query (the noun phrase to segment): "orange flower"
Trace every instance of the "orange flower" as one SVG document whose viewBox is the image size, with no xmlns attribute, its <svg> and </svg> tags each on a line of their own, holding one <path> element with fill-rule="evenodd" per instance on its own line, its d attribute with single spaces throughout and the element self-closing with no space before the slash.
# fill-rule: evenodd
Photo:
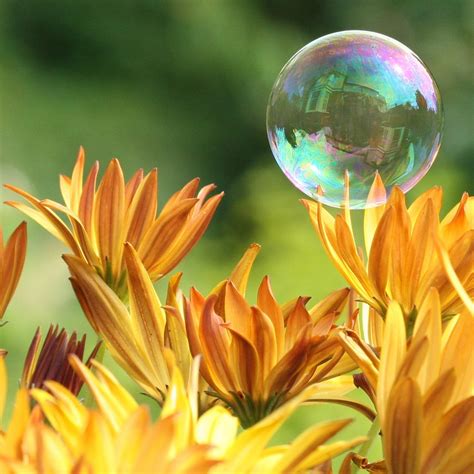
<svg viewBox="0 0 474 474">
<path fill-rule="evenodd" d="M 431 287 L 437 288 L 440 294 L 442 313 L 444 317 L 459 313 L 464 305 L 462 299 L 451 283 L 446 271 L 446 260 L 451 263 L 453 271 L 469 296 L 474 295 L 474 198 L 464 194 L 460 202 L 439 222 L 442 194 L 442 189 L 438 187 L 425 192 L 407 209 L 403 193 L 395 186 L 386 205 L 366 208 L 364 218 L 364 236 L 368 262 L 366 267 L 358 250 L 348 210 L 335 218 L 319 203 L 303 199 L 315 229 L 327 253 L 341 274 L 358 293 L 361 299 L 368 304 L 383 317 L 391 300 L 399 302 L 407 322 L 412 326 L 416 313 Z M 369 202 L 383 200 L 386 190 L 377 174 L 369 196 Z M 436 250 L 436 246 L 443 248 L 448 258 L 439 260 Z"/>
<path fill-rule="evenodd" d="M 353 368 L 337 340 L 334 324 L 345 304 L 349 293 L 348 289 L 337 290 L 308 311 L 305 306 L 309 298 L 300 297 L 283 306 L 277 303 L 273 295 L 268 277 L 264 278 L 258 291 L 257 304 L 253 307 L 244 299 L 248 274 L 258 249 L 251 247 L 244 256 L 229 280 L 218 285 L 211 295 L 205 298 L 194 288 L 185 305 L 186 328 L 192 355 L 203 354 L 201 373 L 212 388 L 215 396 L 224 401 L 240 419 L 243 426 L 250 426 L 299 393 L 307 386 L 319 383 L 321 388 L 317 398 L 329 398 L 341 395 L 353 388 L 352 377 L 336 377 Z"/>
<path fill-rule="evenodd" d="M 74 254 L 96 269 L 98 273 L 120 297 L 126 298 L 126 289 L 123 256 L 124 243 L 129 242 L 135 247 L 153 281 L 167 274 L 179 263 L 203 235 L 224 193 L 205 199 L 216 186 L 208 184 L 198 192 L 199 178 L 194 179 L 172 196 L 157 216 L 157 203 L 158 185 L 156 168 L 145 176 L 140 168 L 126 184 L 118 159 L 111 161 L 97 189 L 96 182 L 100 164 L 96 162 L 83 183 L 85 156 L 81 147 L 71 178 L 60 176 L 60 186 L 65 205 L 49 200 L 40 200 L 20 189 L 10 185 L 6 187 L 24 197 L 30 204 L 8 201 L 7 203 L 32 218 L 69 247 Z M 69 219 L 70 228 L 61 220 L 55 211 L 61 212 Z"/>
<path fill-rule="evenodd" d="M 26 253 L 27 236 L 26 227 L 26 223 L 23 223 L 18 226 L 9 239 L 6 245 L 4 245 L 2 230 L 0 226 L 0 319 L 2 318 L 17 286 L 24 264 Z"/>
<path fill-rule="evenodd" d="M 163 405 L 167 388 L 170 384 L 171 376 L 168 365 L 169 352 L 173 351 L 179 368 L 185 379 L 189 379 L 192 366 L 192 359 L 187 342 L 184 321 L 173 315 L 168 316 L 164 309 L 142 262 L 131 245 L 127 243 L 124 254 L 130 305 L 126 305 L 87 264 L 77 257 L 69 256 L 64 257 L 71 273 L 71 283 L 87 318 L 94 329 L 103 339 L 112 356 L 147 393 Z M 167 303 L 170 307 L 175 304 L 179 277 L 173 277 L 170 282 Z"/>
</svg>

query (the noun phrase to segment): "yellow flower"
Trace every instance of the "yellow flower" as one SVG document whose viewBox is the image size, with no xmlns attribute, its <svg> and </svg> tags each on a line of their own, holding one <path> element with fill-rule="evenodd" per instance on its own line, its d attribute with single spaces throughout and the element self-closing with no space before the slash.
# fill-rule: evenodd
<svg viewBox="0 0 474 474">
<path fill-rule="evenodd" d="M 51 325 L 44 341 L 43 345 L 40 350 L 41 338 L 41 332 L 39 326 L 31 342 L 24 364 L 20 385 L 26 388 L 43 388 L 46 381 L 54 380 L 60 383 L 74 394 L 77 395 L 82 387 L 82 382 L 73 370 L 69 363 L 68 358 L 69 354 L 75 354 L 82 360 L 84 353 L 86 341 L 86 334 L 79 341 L 75 331 L 70 337 L 64 328 L 59 331 L 59 327 Z M 99 341 L 93 349 L 86 363 L 88 367 L 97 354 L 101 344 Z"/>
<path fill-rule="evenodd" d="M 53 382 L 47 384 L 51 393 L 35 389 L 32 394 L 37 400 L 54 429 L 63 437 L 73 459 L 80 460 L 78 465 L 86 472 L 99 473 L 132 472 L 207 472 L 216 474 L 231 472 L 247 473 L 254 472 L 300 472 L 324 462 L 362 442 L 363 438 L 320 446 L 345 426 L 350 420 L 340 420 L 319 425 L 308 430 L 288 446 L 267 447 L 268 442 L 276 431 L 305 398 L 314 394 L 314 388 L 309 390 L 275 412 L 269 417 L 245 432 L 237 435 L 238 420 L 220 406 L 214 407 L 199 417 L 197 411 L 195 386 L 186 391 L 180 371 L 173 368 L 171 382 L 159 420 L 155 424 L 151 421 L 146 407 L 138 406 L 108 370 L 94 361 L 95 375 L 76 358 L 72 357 L 71 362 L 93 393 L 97 406 L 98 412 L 87 410 L 64 388 Z"/>
<path fill-rule="evenodd" d="M 23 388 L 18 391 L 15 399 L 12 417 L 6 429 L 0 431 L 0 472 L 8 474 L 46 472 L 53 474 L 61 474 L 71 471 L 72 466 L 60 436 L 43 423 L 40 413 L 37 409 L 30 411 L 30 402 L 27 390 Z M 7 377 L 4 359 L 0 355 L 0 421 L 3 414 L 7 390 Z M 42 465 L 44 471 L 40 470 Z"/>
<path fill-rule="evenodd" d="M 21 223 L 13 233 L 6 244 L 4 244 L 2 228 L 0 226 L 0 319 L 3 317 L 7 307 L 15 291 L 22 271 L 25 259 L 27 239 L 26 227 L 26 223 Z"/>
<path fill-rule="evenodd" d="M 245 299 L 247 277 L 256 254 L 255 249 L 251 247 L 236 268 L 245 269 L 245 278 L 236 278 L 223 282 L 206 298 L 193 288 L 185 306 L 186 328 L 192 355 L 203 354 L 201 373 L 213 390 L 213 395 L 222 400 L 239 418 L 244 427 L 250 426 L 302 391 L 306 387 L 319 382 L 320 391 L 317 398 L 331 398 L 349 391 L 353 388 L 351 376 L 336 377 L 354 368 L 340 346 L 334 330 L 335 322 L 346 302 L 349 293 L 349 289 L 342 289 L 331 294 L 308 311 L 305 306 L 309 298 L 300 297 L 283 306 L 277 303 L 273 295 L 268 277 L 264 278 L 258 291 L 257 304 L 252 307 Z"/>
<path fill-rule="evenodd" d="M 153 472 L 158 473 L 200 473 L 221 474 L 230 472 L 249 473 L 266 473 L 301 472 L 320 464 L 330 462 L 331 458 L 361 443 L 364 437 L 322 445 L 345 426 L 350 420 L 341 420 L 321 424 L 310 428 L 289 445 L 267 447 L 269 440 L 300 404 L 315 394 L 315 387 L 309 388 L 247 431 L 237 434 L 238 422 L 224 407 L 216 406 L 199 417 L 197 412 L 196 385 L 192 382 L 186 392 L 180 371 L 172 367 L 171 382 L 159 420 L 152 422 L 147 406 L 140 406 L 105 367 L 93 360 L 95 374 L 81 362 L 77 356 L 73 355 L 68 358 L 74 369 L 87 385 L 94 397 L 97 408 L 93 410 L 86 407 L 68 390 L 55 381 L 45 382 L 46 390 L 34 389 L 30 392 L 39 405 L 31 412 L 28 391 L 22 387 L 17 394 L 12 420 L 5 431 L 0 431 L 0 469 L 2 473 L 21 473 L 84 474 Z M 0 416 L 3 411 L 6 391 L 6 374 L 4 360 L 0 357 Z M 196 381 L 198 366 L 194 364 L 192 380 Z"/>
<path fill-rule="evenodd" d="M 144 177 L 142 170 L 138 170 L 126 184 L 118 159 L 111 161 L 97 189 L 96 184 L 99 167 L 97 161 L 83 183 L 85 156 L 81 147 L 71 178 L 60 176 L 60 186 L 65 205 L 49 200 L 40 200 L 20 189 L 10 185 L 6 187 L 24 197 L 31 205 L 10 201 L 6 202 L 32 218 L 67 246 L 78 257 L 96 269 L 98 273 L 122 298 L 126 298 L 126 291 L 123 258 L 124 243 L 129 242 L 135 247 L 153 281 L 167 274 L 179 263 L 203 235 L 222 197 L 222 193 L 205 200 L 215 185 L 204 186 L 197 194 L 199 179 L 194 179 L 171 197 L 157 216 L 158 177 L 156 168 Z M 55 211 L 63 213 L 69 219 L 70 227 L 63 222 Z"/>
<path fill-rule="evenodd" d="M 403 314 L 399 303 L 391 302 L 387 310 L 385 331 L 380 358 L 373 353 L 370 348 L 346 331 L 341 332 L 341 339 L 346 348 L 363 371 L 376 406 L 381 429 L 386 468 L 390 473 L 411 474 L 434 472 L 464 473 L 474 471 L 474 461 L 471 448 L 474 442 L 474 360 L 472 350 L 474 346 L 474 319 L 465 311 L 443 326 L 441 320 L 441 303 L 437 289 L 431 289 L 420 308 L 415 324 L 412 337 L 408 338 Z"/>
<path fill-rule="evenodd" d="M 453 270 L 470 296 L 474 295 L 474 267 L 473 263 L 474 247 L 474 198 L 464 194 L 460 202 L 439 222 L 442 194 L 442 188 L 434 188 L 424 193 L 407 209 L 403 193 L 395 186 L 386 205 L 366 209 L 364 216 L 364 237 L 367 256 L 367 268 L 359 254 L 348 210 L 335 218 L 319 203 L 303 199 L 315 229 L 318 234 L 327 253 L 341 274 L 358 293 L 362 299 L 383 317 L 391 300 L 399 302 L 407 322 L 412 325 L 416 313 L 431 287 L 438 288 L 443 316 L 449 316 L 458 313 L 463 306 L 463 301 L 451 284 L 445 269 L 445 261 L 439 259 L 436 250 L 437 245 L 445 250 Z M 380 202 L 385 197 L 385 191 L 381 178 L 377 175 L 368 198 L 369 202 Z"/>
</svg>

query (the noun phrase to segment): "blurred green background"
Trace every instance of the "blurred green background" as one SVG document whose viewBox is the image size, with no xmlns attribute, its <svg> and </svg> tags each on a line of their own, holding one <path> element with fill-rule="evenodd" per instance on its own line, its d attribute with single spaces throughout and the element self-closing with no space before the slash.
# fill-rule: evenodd
<svg viewBox="0 0 474 474">
<path fill-rule="evenodd" d="M 96 159 L 104 166 L 113 157 L 119 158 L 128 176 L 138 167 L 160 169 L 160 202 L 194 176 L 200 176 L 203 183 L 214 182 L 227 193 L 207 234 L 179 268 L 185 272 L 185 288 L 192 284 L 205 292 L 226 275 L 249 243 L 256 241 L 263 245 L 251 281 L 254 290 L 264 274 L 270 274 L 275 292 L 280 301 L 302 294 L 319 298 L 344 284 L 324 254 L 298 198 L 303 197 L 285 178 L 272 158 L 265 134 L 265 112 L 268 95 L 278 72 L 292 54 L 312 39 L 341 29 L 364 29 L 387 34 L 406 44 L 424 60 L 436 78 L 444 100 L 445 130 L 441 151 L 431 171 L 410 196 L 438 183 L 445 187 L 445 210 L 452 206 L 473 181 L 472 150 L 472 49 L 473 4 L 462 0 L 425 2 L 412 0 L 330 1 L 239 0 L 187 1 L 136 0 L 132 1 L 1 1 L 0 6 L 1 87 L 0 92 L 0 180 L 21 186 L 38 196 L 59 199 L 58 174 L 71 172 L 79 144 L 85 147 L 89 165 Z M 10 395 L 16 387 L 25 353 L 37 324 L 46 332 L 50 323 L 58 323 L 69 329 L 91 333 L 74 298 L 60 256 L 65 249 L 35 224 L 29 223 L 28 261 L 18 291 L 5 317 L 9 324 L 0 329 L 0 346 L 9 350 Z M 286 441 L 317 419 L 354 416 L 349 410 L 324 405 L 302 409 L 278 436 Z M 1 223 L 7 234 L 23 219 L 15 210 L 0 206 Z M 357 422 L 347 429 L 343 437 L 367 432 L 368 424 L 356 416 Z M 137 394 L 138 390 L 118 368 L 114 369 Z M 2 188 L 2 201 L 13 196 Z M 140 402 L 148 403 L 146 397 L 138 395 Z"/>
</svg>

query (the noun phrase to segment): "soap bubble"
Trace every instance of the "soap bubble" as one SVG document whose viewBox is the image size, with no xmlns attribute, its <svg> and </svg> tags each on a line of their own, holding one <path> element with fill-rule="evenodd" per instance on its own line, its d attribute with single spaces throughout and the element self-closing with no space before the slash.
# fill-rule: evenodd
<svg viewBox="0 0 474 474">
<path fill-rule="evenodd" d="M 436 84 L 428 69 L 412 51 L 398 41 L 380 34 L 362 31 L 344 31 L 325 36 L 310 43 L 295 54 L 282 69 L 272 89 L 267 110 L 267 132 L 272 151 L 280 167 L 294 185 L 308 195 L 330 206 L 342 207 L 344 203 L 344 177 L 347 171 L 350 183 L 349 207 L 355 209 L 381 204 L 374 201 L 367 203 L 368 193 L 378 170 L 389 195 L 391 187 L 397 185 L 405 192 L 411 189 L 427 172 L 433 163 L 440 146 L 443 121 L 441 98 Z"/>
</svg>

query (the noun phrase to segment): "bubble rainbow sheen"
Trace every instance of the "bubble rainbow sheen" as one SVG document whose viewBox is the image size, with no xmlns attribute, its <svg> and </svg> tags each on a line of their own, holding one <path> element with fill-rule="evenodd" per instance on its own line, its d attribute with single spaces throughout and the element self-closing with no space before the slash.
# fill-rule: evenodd
<svg viewBox="0 0 474 474">
<path fill-rule="evenodd" d="M 376 201 L 366 201 L 377 170 L 386 186 L 388 196 L 392 187 L 397 185 L 405 192 L 411 189 L 428 171 L 435 159 L 440 146 L 443 124 L 443 114 L 440 94 L 434 79 L 425 65 L 412 51 L 398 41 L 380 34 L 363 31 L 344 31 L 322 37 L 308 44 L 295 54 L 282 69 L 271 91 L 267 111 L 267 132 L 273 154 L 284 173 L 295 186 L 311 197 L 333 207 L 342 207 L 344 200 L 344 177 L 347 169 L 350 182 L 349 208 L 358 209 L 382 204 Z"/>
</svg>

